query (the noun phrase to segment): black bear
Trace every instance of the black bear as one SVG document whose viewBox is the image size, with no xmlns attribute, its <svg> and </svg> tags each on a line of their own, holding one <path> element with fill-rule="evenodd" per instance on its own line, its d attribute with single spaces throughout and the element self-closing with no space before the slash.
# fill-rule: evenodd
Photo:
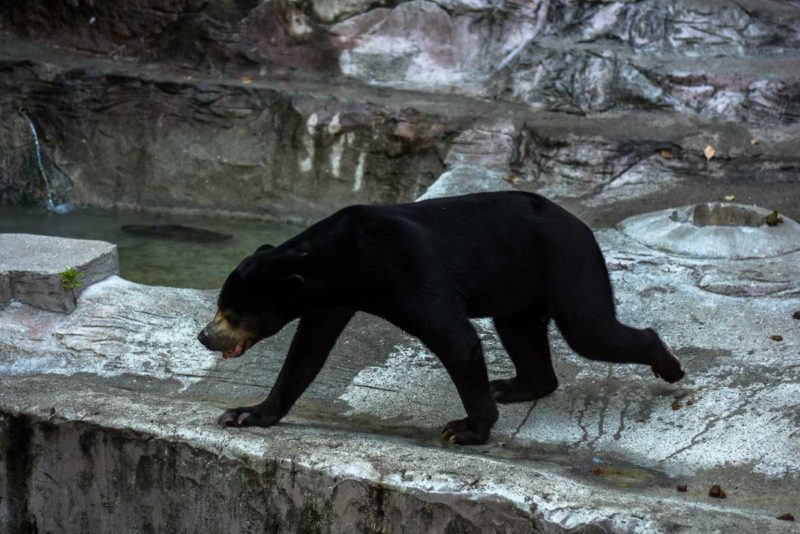
<svg viewBox="0 0 800 534">
<path fill-rule="evenodd" d="M 357 310 L 381 317 L 420 339 L 441 361 L 456 386 L 468 417 L 447 423 L 441 436 L 452 443 L 484 444 L 499 414 L 495 402 L 520 402 L 542 397 L 556 390 L 558 383 L 552 366 L 547 334 L 549 320 L 553 319 L 571 348 L 586 358 L 601 361 L 650 365 L 655 375 L 673 383 L 684 376 L 680 363 L 652 329 L 634 329 L 617 321 L 611 286 L 603 256 L 590 229 L 572 214 L 539 195 L 521 192 L 496 192 L 435 199 L 400 205 L 358 205 L 344 208 L 277 247 L 265 245 L 249 256 L 229 275 L 220 292 L 216 317 L 197 337 L 209 350 L 222 351 L 225 358 L 240 356 L 255 343 L 278 332 L 291 320 L 301 318 L 276 384 L 262 404 L 226 410 L 219 420 L 225 426 L 271 426 L 279 421 L 317 375 L 341 332 Z M 490 317 L 516 369 L 515 377 L 489 382 L 480 339 L 468 318 Z"/>
</svg>

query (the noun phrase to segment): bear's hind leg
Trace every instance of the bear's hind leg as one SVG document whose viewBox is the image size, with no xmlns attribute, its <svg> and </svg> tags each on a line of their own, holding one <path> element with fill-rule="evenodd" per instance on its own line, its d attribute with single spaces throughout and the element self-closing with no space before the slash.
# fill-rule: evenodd
<svg viewBox="0 0 800 534">
<path fill-rule="evenodd" d="M 552 364 L 547 332 L 549 320 L 540 311 L 533 309 L 508 317 L 494 317 L 493 321 L 498 335 L 514 365 L 517 374 L 514 378 L 494 380 L 490 383 L 495 401 L 502 403 L 524 402 L 544 397 L 557 389 L 558 383 Z"/>
<path fill-rule="evenodd" d="M 652 329 L 636 329 L 620 323 L 616 317 L 612 287 L 602 254 L 591 231 L 581 224 L 574 227 L 559 240 L 550 243 L 546 265 L 547 291 L 547 308 L 566 341 L 575 352 L 587 358 L 605 362 L 649 365 L 655 374 L 668 382 L 676 382 L 684 376 L 680 361 L 671 352 Z"/>
<path fill-rule="evenodd" d="M 649 365 L 655 375 L 670 383 L 680 380 L 684 375 L 680 362 L 661 340 L 653 329 L 636 329 L 620 323 L 614 317 L 600 324 L 588 318 L 580 325 L 556 318 L 556 323 L 568 344 L 580 355 L 593 360 L 615 363 L 629 363 Z"/>
</svg>

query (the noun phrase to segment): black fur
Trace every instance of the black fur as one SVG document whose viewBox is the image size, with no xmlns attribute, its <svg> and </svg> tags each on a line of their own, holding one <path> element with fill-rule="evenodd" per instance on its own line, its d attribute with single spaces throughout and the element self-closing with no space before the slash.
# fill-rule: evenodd
<svg viewBox="0 0 800 534">
<path fill-rule="evenodd" d="M 231 273 L 220 292 L 219 307 L 223 326 L 213 323 L 199 335 L 208 348 L 230 351 L 237 340 L 246 339 L 243 349 L 279 331 L 290 320 L 300 317 L 300 323 L 278 379 L 267 400 L 255 406 L 227 410 L 220 420 L 224 425 L 266 425 L 277 424 L 319 372 L 338 337 L 357 309 L 381 317 L 420 339 L 440 359 L 456 386 L 468 418 L 446 424 L 442 437 L 456 443 L 485 443 L 498 414 L 495 402 L 517 402 L 539 398 L 556 390 L 558 383 L 550 359 L 546 327 L 552 318 L 571 347 L 582 356 L 599 361 L 650 365 L 654 373 L 671 383 L 684 377 L 680 364 L 652 329 L 634 329 L 617 322 L 610 282 L 603 257 L 590 229 L 570 213 L 539 195 L 517 192 L 477 194 L 397 205 L 362 205 L 348 207 L 323 220 L 276 248 L 263 247 L 247 258 Z M 481 343 L 469 319 L 473 317 L 492 317 L 499 336 L 516 368 L 516 377 L 489 382 Z"/>
</svg>

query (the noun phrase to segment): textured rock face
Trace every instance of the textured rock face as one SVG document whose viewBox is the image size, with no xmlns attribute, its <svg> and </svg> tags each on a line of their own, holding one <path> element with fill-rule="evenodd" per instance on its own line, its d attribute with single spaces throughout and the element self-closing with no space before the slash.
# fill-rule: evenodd
<svg viewBox="0 0 800 534">
<path fill-rule="evenodd" d="M 508 176 L 479 167 L 462 165 L 454 167 L 441 175 L 418 200 L 425 200 L 435 198 L 482 192 L 506 190 L 513 190 L 512 185 L 506 180 Z"/>
<path fill-rule="evenodd" d="M 20 143 L 25 133 L 13 106 L 24 106 L 38 126 L 45 149 L 52 152 L 52 166 L 71 178 L 69 198 L 74 203 L 105 207 L 189 208 L 214 210 L 223 214 L 249 214 L 306 219 L 326 214 L 345 203 L 413 200 L 444 169 L 439 154 L 448 135 L 442 115 L 399 109 L 390 102 L 377 103 L 341 96 L 290 92 L 285 89 L 250 85 L 148 80 L 122 74 L 83 70 L 49 72 L 46 67 L 34 68 L 24 63 L 7 64 L 0 85 L 7 92 L 0 110 L 14 133 L 4 144 Z M 32 145 L 28 144 L 6 169 L 6 195 L 9 200 L 25 200 L 14 191 L 39 186 L 38 170 L 30 164 Z"/>
<path fill-rule="evenodd" d="M 45 2 L 15 3 L 4 10 L 4 25 L 29 37 L 41 38 L 79 50 L 112 55 L 119 58 L 130 57 L 196 65 L 209 69 L 265 68 L 274 73 L 296 70 L 318 72 L 337 70 L 337 54 L 327 31 L 311 21 L 300 9 L 288 2 L 278 1 L 227 0 L 211 2 L 204 0 L 139 0 L 117 3 L 51 0 Z"/>
<path fill-rule="evenodd" d="M 393 1 L 321 0 L 226 2 L 138 0 L 119 4 L 49 1 L 14 5 L 5 11 L 4 24 L 23 34 L 84 50 L 127 57 L 197 65 L 207 69 L 237 72 L 242 69 L 273 75 L 291 72 L 320 77 L 347 75 L 369 83 L 498 97 L 553 110 L 592 112 L 631 108 L 666 108 L 736 119 L 797 121 L 799 24 L 796 6 L 769 1 L 719 2 L 649 0 L 575 3 L 564 1 L 503 2 L 484 0 Z"/>
<path fill-rule="evenodd" d="M 734 1 L 656 0 L 598 2 L 463 0 L 322 0 L 222 2 L 147 0 L 120 3 L 19 1 L 0 11 L 3 31 L 124 62 L 114 62 L 17 45 L 3 47 L 0 72 L 3 161 L 0 190 L 4 202 L 37 202 L 43 195 L 32 164 L 31 143 L 17 110 L 26 108 L 43 133 L 46 163 L 60 196 L 82 205 L 207 210 L 309 220 L 343 205 L 356 202 L 412 200 L 442 172 L 462 163 L 515 174 L 545 194 L 576 198 L 600 192 L 594 203 L 636 198 L 679 185 L 687 177 L 780 183 L 796 180 L 799 167 L 796 143 L 800 107 L 800 12 L 794 4 L 762 0 Z M 717 155 L 709 162 L 702 152 L 711 143 Z"/>
</svg>

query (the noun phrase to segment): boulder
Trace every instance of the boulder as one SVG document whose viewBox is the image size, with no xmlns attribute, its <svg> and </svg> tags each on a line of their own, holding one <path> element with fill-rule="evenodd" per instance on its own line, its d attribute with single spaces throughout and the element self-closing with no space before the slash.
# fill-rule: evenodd
<svg viewBox="0 0 800 534">
<path fill-rule="evenodd" d="M 79 295 L 86 287 L 119 272 L 116 244 L 99 241 L 72 239 L 24 234 L 0 234 L 0 306 L 13 299 L 44 310 L 68 313 L 74 310 Z M 71 269 L 77 270 L 76 283 L 71 286 L 65 282 L 62 274 Z"/>
</svg>

